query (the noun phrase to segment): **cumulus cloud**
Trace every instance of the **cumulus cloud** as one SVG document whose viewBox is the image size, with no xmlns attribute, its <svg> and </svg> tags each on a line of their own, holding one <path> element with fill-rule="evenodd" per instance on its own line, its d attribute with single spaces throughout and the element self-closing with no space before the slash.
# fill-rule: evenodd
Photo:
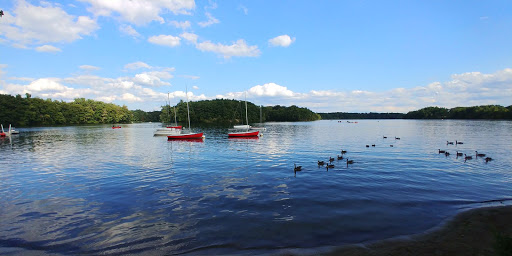
<svg viewBox="0 0 512 256">
<path fill-rule="evenodd" d="M 141 36 L 132 26 L 124 24 L 122 24 L 119 28 L 119 29 L 122 33 L 136 38 Z"/>
<path fill-rule="evenodd" d="M 98 70 L 100 70 L 100 68 L 95 66 L 89 65 L 81 65 L 79 68 L 83 70 L 93 71 Z"/>
<path fill-rule="evenodd" d="M 195 44 L 197 43 L 198 37 L 197 35 L 192 33 L 185 32 L 180 35 L 180 36 L 186 40 Z"/>
<path fill-rule="evenodd" d="M 173 77 L 170 73 L 166 72 L 163 72 L 156 71 L 152 72 L 147 72 L 139 74 L 136 74 L 133 80 L 135 83 L 154 87 L 170 85 L 170 83 L 168 82 L 163 81 L 160 79 L 169 79 Z"/>
<path fill-rule="evenodd" d="M 183 29 L 183 30 L 187 29 L 191 27 L 191 25 L 190 21 L 185 21 L 181 22 L 175 21 L 170 21 L 169 23 L 171 24 L 177 28 Z"/>
<path fill-rule="evenodd" d="M 269 40 L 268 41 L 270 46 L 274 46 L 287 47 L 291 45 L 295 40 L 295 38 L 291 38 L 290 36 L 286 35 L 281 35 L 279 36 L 278 36 Z"/>
<path fill-rule="evenodd" d="M 206 27 L 210 26 L 214 24 L 220 23 L 220 21 L 214 17 L 213 16 L 211 13 L 207 12 L 205 14 L 208 19 L 207 21 L 202 22 L 198 22 L 198 25 L 202 27 Z"/>
<path fill-rule="evenodd" d="M 112 16 L 117 15 L 122 20 L 137 25 L 144 25 L 153 21 L 164 23 L 164 18 L 159 14 L 169 11 L 175 14 L 191 14 L 188 12 L 195 8 L 195 4 L 194 0 L 133 0 L 129 1 L 115 0 L 103 1 L 105 0 L 80 0 L 88 3 L 91 5 L 87 10 L 97 16 Z"/>
<path fill-rule="evenodd" d="M 45 3 L 44 6 L 35 6 L 24 1 L 18 1 L 12 15 L 7 13 L 0 23 L 0 39 L 3 38 L 13 46 L 21 48 L 27 48 L 27 45 L 37 44 L 63 42 L 68 43 L 82 38 L 82 36 L 90 35 L 99 28 L 96 21 L 86 16 L 74 16 L 67 13 L 57 4 Z M 47 49 L 50 47 L 43 47 L 42 49 Z"/>
<path fill-rule="evenodd" d="M 196 44 L 196 48 L 202 51 L 213 52 L 221 55 L 225 58 L 228 59 L 234 56 L 241 57 L 256 57 L 260 55 L 260 51 L 257 46 L 248 46 L 244 39 L 240 39 L 234 43 L 230 45 L 225 45 L 218 43 L 216 44 L 209 41 L 202 42 Z"/>
<path fill-rule="evenodd" d="M 149 65 L 143 62 L 139 62 L 141 61 L 137 62 L 131 63 L 125 65 L 124 68 L 124 69 L 129 70 L 133 70 L 142 68 L 149 69 L 153 68 Z"/>
<path fill-rule="evenodd" d="M 61 52 L 61 49 L 50 45 L 44 45 L 42 46 L 34 48 L 37 50 L 35 51 L 42 52 Z"/>
<path fill-rule="evenodd" d="M 160 35 L 158 36 L 153 36 L 149 38 L 148 37 L 148 42 L 159 45 L 171 47 L 175 47 L 181 44 L 180 43 L 181 38 L 169 35 Z"/>
</svg>

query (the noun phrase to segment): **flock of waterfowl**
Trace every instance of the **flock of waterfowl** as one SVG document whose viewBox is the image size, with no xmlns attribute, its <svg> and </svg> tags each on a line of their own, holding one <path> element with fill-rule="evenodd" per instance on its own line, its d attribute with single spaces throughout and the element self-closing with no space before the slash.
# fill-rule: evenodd
<svg viewBox="0 0 512 256">
<path fill-rule="evenodd" d="M 484 157 L 486 157 L 484 159 L 486 163 L 493 160 L 491 157 L 486 156 L 486 154 L 480 153 L 477 152 L 479 151 L 475 151 L 475 159 Z M 464 156 L 464 161 L 465 161 L 473 159 L 473 156 L 457 151 L 456 152 L 456 158 Z M 463 144 L 465 143 L 456 140 L 455 142 L 447 141 L 446 145 L 458 145 Z M 447 157 L 452 154 L 445 150 L 438 149 L 438 153 L 440 154 L 444 154 Z"/>
<path fill-rule="evenodd" d="M 329 157 L 328 161 L 318 160 L 317 163 L 319 168 L 325 166 L 327 170 L 334 168 L 336 166 L 332 163 L 336 160 L 341 160 L 345 159 L 347 167 L 351 164 L 353 164 L 355 160 L 348 160 L 350 159 L 343 156 L 348 152 L 342 149 L 340 153 L 342 155 L 337 155 L 336 159 L 333 157 Z M 493 160 L 491 157 L 486 156 L 486 154 L 480 153 L 477 151 L 475 151 L 475 159 L 480 157 L 481 158 L 485 157 L 484 159 L 486 163 Z M 460 157 L 464 157 L 464 161 L 473 159 L 473 156 L 457 151 L 456 152 L 456 158 Z M 465 143 L 456 140 L 455 142 L 447 141 L 446 145 L 460 145 Z M 443 154 L 447 157 L 452 154 L 445 150 L 438 149 L 438 154 Z M 298 166 L 294 163 L 294 172 L 302 171 L 302 166 Z M 375 147 L 375 144 L 366 144 L 367 148 L 371 147 Z M 394 140 L 400 140 L 400 137 L 395 137 Z M 387 139 L 387 136 L 383 136 L 383 139 Z M 391 144 L 388 146 L 392 147 L 395 145 Z"/>
</svg>

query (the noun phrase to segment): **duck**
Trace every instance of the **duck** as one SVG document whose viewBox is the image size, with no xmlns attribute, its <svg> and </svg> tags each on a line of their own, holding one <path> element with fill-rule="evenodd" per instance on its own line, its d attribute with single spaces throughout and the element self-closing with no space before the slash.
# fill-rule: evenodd
<svg viewBox="0 0 512 256">
<path fill-rule="evenodd" d="M 383 136 L 383 139 L 387 139 L 387 136 Z"/>
<path fill-rule="evenodd" d="M 449 156 L 450 154 L 450 153 L 446 151 L 445 154 L 445 156 Z"/>
<path fill-rule="evenodd" d="M 478 151 L 474 151 L 476 152 L 476 157 L 485 157 L 486 155 L 487 154 L 478 153 Z"/>
<path fill-rule="evenodd" d="M 395 146 L 391 144 L 390 147 L 394 147 Z"/>
<path fill-rule="evenodd" d="M 347 151 L 345 150 L 341 150 L 341 153 L 342 155 L 347 153 Z"/>
<path fill-rule="evenodd" d="M 375 147 L 375 144 L 370 145 L 373 147 Z"/>
<path fill-rule="evenodd" d="M 491 157 L 486 157 L 485 159 L 486 163 L 493 160 Z"/>
<path fill-rule="evenodd" d="M 327 164 L 326 167 L 326 169 L 333 168 L 336 166 L 333 164 Z"/>
<path fill-rule="evenodd" d="M 463 153 L 461 152 L 456 151 L 456 155 L 459 156 L 463 156 Z"/>
<path fill-rule="evenodd" d="M 369 146 L 370 145 L 366 145 L 367 149 Z"/>
<path fill-rule="evenodd" d="M 294 170 L 295 172 L 300 171 L 302 170 L 302 166 L 296 166 L 296 164 L 294 164 Z"/>
<path fill-rule="evenodd" d="M 453 142 L 447 141 L 447 145 L 453 145 L 455 143 Z"/>
<path fill-rule="evenodd" d="M 445 152 L 447 151 L 438 149 L 438 153 L 440 154 L 443 153 L 447 153 Z"/>
<path fill-rule="evenodd" d="M 342 160 L 343 158 L 343 156 L 338 155 L 337 158 L 337 160 Z"/>
<path fill-rule="evenodd" d="M 464 153 L 465 159 L 466 160 L 471 160 L 472 158 L 472 156 L 468 156 L 465 154 Z"/>
<path fill-rule="evenodd" d="M 329 159 L 329 162 L 333 162 L 334 160 L 333 156 L 332 158 L 331 156 Z"/>
<path fill-rule="evenodd" d="M 347 159 L 347 166 L 348 164 L 352 164 L 355 162 L 352 160 Z"/>
<path fill-rule="evenodd" d="M 463 144 L 463 142 L 460 142 L 456 140 L 456 142 L 454 143 L 459 144 Z"/>
<path fill-rule="evenodd" d="M 326 163 L 323 161 L 318 161 L 318 165 L 320 166 L 322 166 Z"/>
<path fill-rule="evenodd" d="M 400 137 L 395 137 L 395 140 L 400 140 Z"/>
</svg>

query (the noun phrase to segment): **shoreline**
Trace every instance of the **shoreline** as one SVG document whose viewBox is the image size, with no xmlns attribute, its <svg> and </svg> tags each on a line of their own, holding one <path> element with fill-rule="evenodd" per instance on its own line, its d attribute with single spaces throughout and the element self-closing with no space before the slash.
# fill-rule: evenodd
<svg viewBox="0 0 512 256">
<path fill-rule="evenodd" d="M 512 255 L 512 206 L 496 206 L 472 209 L 458 213 L 457 215 L 436 227 L 422 233 L 377 241 L 366 244 L 363 243 L 332 248 L 327 251 L 317 252 L 316 255 L 336 256 L 340 255 L 347 256 L 353 256 L 358 255 L 369 256 L 394 255 L 392 256 L 412 255 Z M 508 248 L 508 254 L 499 254 L 496 249 L 498 234 L 502 235 L 506 241 L 499 242 L 499 246 Z"/>
</svg>

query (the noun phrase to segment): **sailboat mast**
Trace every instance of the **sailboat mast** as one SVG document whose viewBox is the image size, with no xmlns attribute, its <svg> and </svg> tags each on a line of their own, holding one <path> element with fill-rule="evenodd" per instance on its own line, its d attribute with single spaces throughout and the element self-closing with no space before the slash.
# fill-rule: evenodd
<svg viewBox="0 0 512 256">
<path fill-rule="evenodd" d="M 174 105 L 173 109 L 174 107 L 174 112 L 175 126 L 177 126 L 177 119 L 176 112 L 176 108 Z"/>
<path fill-rule="evenodd" d="M 189 129 L 190 131 L 190 125 L 191 127 L 190 122 L 190 115 L 189 110 L 188 95 L 188 87 L 186 87 L 186 92 L 187 108 L 187 113 L 188 117 Z"/>
<path fill-rule="evenodd" d="M 248 115 L 247 104 L 246 95 L 246 91 L 245 94 L 245 101 L 246 115 L 246 119 L 247 125 L 249 125 L 248 120 Z"/>
<path fill-rule="evenodd" d="M 170 124 L 171 120 L 170 108 L 170 104 L 169 91 L 168 93 L 168 102 L 167 100 L 168 105 L 167 112 L 168 112 L 169 122 Z"/>
</svg>

